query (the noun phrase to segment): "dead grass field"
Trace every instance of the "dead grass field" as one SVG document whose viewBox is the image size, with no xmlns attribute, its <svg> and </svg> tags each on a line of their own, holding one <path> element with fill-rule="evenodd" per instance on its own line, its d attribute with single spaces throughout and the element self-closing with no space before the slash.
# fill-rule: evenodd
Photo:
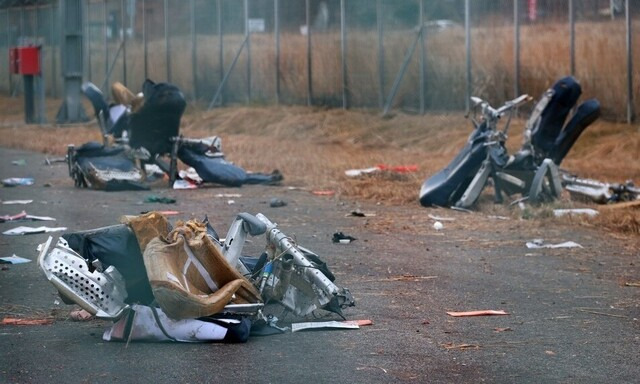
<svg viewBox="0 0 640 384">
<path fill-rule="evenodd" d="M 217 135 L 223 138 L 223 149 L 228 159 L 249 170 L 266 172 L 277 168 L 284 174 L 286 185 L 317 190 L 334 190 L 337 196 L 355 200 L 365 200 L 390 205 L 414 205 L 420 210 L 417 200 L 420 186 L 426 178 L 446 165 L 462 147 L 471 129 L 471 124 L 461 113 L 423 116 L 399 113 L 383 119 L 377 111 L 331 109 L 300 107 L 230 107 L 204 111 L 190 106 L 182 119 L 182 133 L 188 137 L 203 137 Z M 640 126 L 607 122 L 599 120 L 585 131 L 562 164 L 563 168 L 581 176 L 609 182 L 640 181 Z M 79 145 L 90 140 L 100 140 L 99 130 L 95 120 L 85 124 L 60 126 L 52 125 L 24 125 L 21 99 L 0 98 L 0 146 L 32 150 L 63 157 L 68 143 Z M 628 234 L 640 234 L 640 208 L 623 210 L 605 210 L 595 219 L 570 219 L 577 223 Z M 348 178 L 343 172 L 348 169 L 372 167 L 378 164 L 396 165 L 416 165 L 419 172 L 403 174 L 384 173 L 362 178 Z M 518 217 L 524 215 L 519 209 L 493 204 L 490 191 L 486 190 L 476 209 L 484 213 Z M 526 212 L 528 219 L 553 220 L 550 208 L 581 206 L 565 196 L 561 201 Z M 512 151 L 520 146 L 524 120 L 516 119 L 511 126 L 508 144 Z M 48 100 L 50 122 L 60 104 L 60 100 Z"/>
</svg>

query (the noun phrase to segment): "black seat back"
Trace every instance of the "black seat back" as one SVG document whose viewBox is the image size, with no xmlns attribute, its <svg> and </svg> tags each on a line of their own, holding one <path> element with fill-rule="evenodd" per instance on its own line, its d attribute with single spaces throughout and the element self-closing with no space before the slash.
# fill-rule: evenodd
<svg viewBox="0 0 640 384">
<path fill-rule="evenodd" d="M 171 138 L 179 136 L 180 121 L 186 107 L 186 102 L 183 94 L 177 86 L 167 83 L 156 83 L 147 79 L 143 85 L 144 105 L 136 112 L 131 114 L 129 118 L 129 145 L 133 148 L 145 148 L 152 156 L 170 154 L 172 147 Z"/>
<path fill-rule="evenodd" d="M 540 115 L 540 119 L 537 125 L 531 132 L 531 141 L 536 151 L 544 157 L 548 157 L 548 153 L 552 150 L 557 138 L 562 130 L 568 115 L 576 103 L 581 94 L 581 87 L 577 80 L 571 76 L 567 76 L 557 81 L 550 90 L 553 93 L 551 98 Z"/>
<path fill-rule="evenodd" d="M 601 113 L 600 103 L 595 99 L 590 99 L 581 104 L 566 126 L 557 138 L 550 155 L 556 165 L 559 165 L 567 154 L 570 149 L 577 140 L 583 131 L 599 117 Z"/>
</svg>

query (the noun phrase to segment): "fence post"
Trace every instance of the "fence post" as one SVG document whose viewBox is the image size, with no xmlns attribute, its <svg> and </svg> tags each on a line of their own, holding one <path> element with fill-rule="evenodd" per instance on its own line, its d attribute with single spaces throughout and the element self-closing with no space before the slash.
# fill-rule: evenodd
<svg viewBox="0 0 640 384">
<path fill-rule="evenodd" d="M 343 109 L 348 109 L 347 79 L 347 69 L 346 46 L 347 42 L 346 41 L 346 13 L 345 0 L 340 0 L 340 13 L 341 35 L 341 55 L 342 77 L 342 93 Z"/>
<path fill-rule="evenodd" d="M 514 65 L 514 97 L 518 97 L 520 93 L 520 17 L 519 0 L 514 0 Z"/>
<path fill-rule="evenodd" d="M 146 0 L 142 0 L 142 18 L 143 50 L 144 72 L 144 78 L 147 79 L 148 77 L 148 48 L 147 35 L 146 12 Z"/>
<path fill-rule="evenodd" d="M 569 0 L 569 13 L 570 35 L 570 73 L 572 76 L 575 75 L 575 14 L 575 10 L 573 0 Z"/>
<path fill-rule="evenodd" d="M 10 26 L 10 19 L 9 15 L 10 9 L 6 8 L 5 14 L 6 16 L 6 20 L 5 24 L 6 28 L 7 43 L 7 47 L 10 48 L 12 44 L 11 45 Z M 9 76 L 9 95 L 11 95 L 13 90 L 13 77 L 10 73 Z"/>
<path fill-rule="evenodd" d="M 85 15 L 84 14 L 85 19 L 85 46 L 86 54 L 85 52 L 86 61 L 86 65 L 87 79 L 91 80 L 92 78 L 91 52 L 90 31 L 90 11 L 91 3 L 87 1 Z"/>
<path fill-rule="evenodd" d="M 192 55 L 191 59 L 192 63 L 192 100 L 196 101 L 197 97 L 197 41 L 196 36 L 195 13 L 195 0 L 190 0 L 190 28 L 192 48 Z"/>
<path fill-rule="evenodd" d="M 57 60 L 56 55 L 53 44 L 53 36 L 55 36 L 55 16 L 54 7 L 51 3 L 50 20 L 50 34 L 52 42 L 51 47 L 51 66 L 52 66 L 51 70 L 52 76 L 51 75 L 52 83 L 52 97 L 58 97 L 57 86 Z M 59 43 L 59 36 L 58 38 L 58 45 Z M 8 18 L 7 19 L 7 26 L 8 24 Z M 8 11 L 6 15 L 8 16 Z"/>
<path fill-rule="evenodd" d="M 377 0 L 376 7 L 377 28 L 378 36 L 378 64 L 379 86 L 379 105 L 381 109 L 384 108 L 385 103 L 384 84 L 384 58 L 383 35 L 383 6 L 381 0 Z"/>
<path fill-rule="evenodd" d="M 420 114 L 424 116 L 425 110 L 425 43 L 424 34 L 426 30 L 424 27 L 424 0 L 419 0 L 419 27 L 421 31 L 420 36 L 420 58 L 419 62 L 420 68 L 419 78 L 420 86 L 419 84 L 420 100 Z"/>
<path fill-rule="evenodd" d="M 280 105 L 280 30 L 279 7 L 279 0 L 274 0 L 274 23 L 275 45 L 275 90 L 276 104 Z"/>
<path fill-rule="evenodd" d="M 472 83 L 471 64 L 471 45 L 470 22 L 470 0 L 465 0 L 465 40 L 466 62 L 466 101 L 465 99 L 466 110 L 467 114 L 470 110 L 471 84 Z"/>
<path fill-rule="evenodd" d="M 164 18 L 165 50 L 166 59 L 165 60 L 167 79 L 168 82 L 171 82 L 171 67 L 170 52 L 169 29 L 168 1 L 169 0 L 164 0 L 163 6 L 164 10 L 164 15 L 163 13 Z"/>
<path fill-rule="evenodd" d="M 245 33 L 247 53 L 246 69 L 247 85 L 247 103 L 250 103 L 251 99 L 251 43 L 250 45 L 251 40 L 250 37 L 251 35 L 249 23 L 249 0 L 244 0 L 244 13 L 245 29 Z"/>
<path fill-rule="evenodd" d="M 123 84 L 128 87 L 127 74 L 127 58 L 126 51 L 127 29 L 125 28 L 126 12 L 125 0 L 121 0 L 120 6 L 121 16 L 122 41 L 122 55 L 123 77 Z"/>
<path fill-rule="evenodd" d="M 311 21 L 310 0 L 306 0 L 305 3 L 306 23 L 307 39 L 307 105 L 311 107 L 313 98 L 312 94 L 313 92 L 312 85 L 312 62 L 311 39 Z"/>
<path fill-rule="evenodd" d="M 222 84 L 224 80 L 224 55 L 223 24 L 223 20 L 222 13 L 223 9 L 222 4 L 222 0 L 218 0 L 217 3 L 218 30 L 219 50 L 218 54 L 219 56 L 220 80 L 220 84 Z M 219 94 L 220 104 L 224 103 L 223 102 L 223 95 Z"/>
<path fill-rule="evenodd" d="M 108 41 L 107 10 L 107 0 L 103 0 L 102 4 L 103 12 L 103 31 L 104 37 L 103 41 L 104 45 L 104 68 L 105 70 L 103 83 L 105 84 L 107 83 L 107 79 L 109 75 L 109 52 Z M 106 89 L 102 89 L 103 92 L 106 92 Z"/>
<path fill-rule="evenodd" d="M 630 5 L 630 1 L 626 0 L 625 5 L 625 10 L 626 28 L 627 34 L 626 39 L 627 61 L 628 92 L 627 111 L 627 123 L 630 124 L 634 121 L 633 88 L 633 56 L 632 33 L 632 29 Z"/>
</svg>

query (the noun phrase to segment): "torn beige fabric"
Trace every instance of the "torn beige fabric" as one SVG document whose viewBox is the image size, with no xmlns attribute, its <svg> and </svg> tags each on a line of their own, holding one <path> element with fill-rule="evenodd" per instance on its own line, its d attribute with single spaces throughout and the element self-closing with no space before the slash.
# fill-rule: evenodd
<svg viewBox="0 0 640 384">
<path fill-rule="evenodd" d="M 150 212 L 140 216 L 128 217 L 126 216 L 121 219 L 121 223 L 128 225 L 133 231 L 139 244 L 140 248 L 143 253 L 148 243 L 155 237 L 164 237 L 168 235 L 170 230 L 170 225 L 165 216 L 157 212 Z"/>
<path fill-rule="evenodd" d="M 156 237 L 150 240 L 144 249 L 143 258 L 155 299 L 164 312 L 173 319 L 187 319 L 211 315 L 219 312 L 228 304 L 261 303 L 260 294 L 253 285 L 228 263 L 218 248 L 206 234 L 206 227 L 195 220 L 184 223 L 178 223 L 175 229 L 166 236 Z"/>
</svg>

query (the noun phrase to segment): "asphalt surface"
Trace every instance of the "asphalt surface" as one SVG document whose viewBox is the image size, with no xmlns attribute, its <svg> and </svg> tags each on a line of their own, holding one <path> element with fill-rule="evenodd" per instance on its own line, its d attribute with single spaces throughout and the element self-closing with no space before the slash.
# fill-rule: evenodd
<svg viewBox="0 0 640 384">
<path fill-rule="evenodd" d="M 75 189 L 64 164 L 45 165 L 43 155 L 0 148 L 1 177 L 34 177 L 35 185 L 0 188 L 1 200 L 32 199 L 31 205 L 0 205 L 0 215 L 20 213 L 56 217 L 56 222 L 0 223 L 2 232 L 18 226 L 65 226 L 70 231 L 85 230 L 118 223 L 120 216 L 155 210 L 176 210 L 181 213 L 170 220 L 209 217 L 219 233 L 224 234 L 237 212 L 263 213 L 300 244 L 318 253 L 335 273 L 337 285 L 349 288 L 358 303 L 344 312 L 348 319 L 371 319 L 375 324 L 355 330 L 321 330 L 251 338 L 244 344 L 123 343 L 102 341 L 102 332 L 111 324 L 101 319 L 75 323 L 67 315 L 76 306 L 62 305 L 54 287 L 46 280 L 36 264 L 36 245 L 45 242 L 49 234 L 14 236 L 0 235 L 0 255 L 26 257 L 34 262 L 4 266 L 0 272 L 0 317 L 56 318 L 51 325 L 0 325 L 0 382 L 5 383 L 304 383 L 478 383 L 637 383 L 640 376 L 640 288 L 624 284 L 640 281 L 640 254 L 635 241 L 588 228 L 555 221 L 505 220 L 474 214 L 409 206 L 398 207 L 348 201 L 335 196 L 315 196 L 308 191 L 287 189 L 286 185 L 278 187 L 254 186 L 176 191 L 164 188 L 135 192 L 105 192 Z M 540 237 L 551 243 L 573 240 L 584 248 L 526 249 L 525 242 Z M 454 318 L 446 311 L 503 309 L 510 315 Z M 150 194 L 177 198 L 176 205 L 142 203 Z M 350 244 L 332 244 L 331 236 L 339 230 L 358 239 Z M 444 228 L 436 231 L 428 213 L 455 219 L 443 222 Z M 247 249 L 259 252 L 263 237 L 253 238 Z M 269 207 L 270 198 L 280 198 L 289 204 L 278 208 Z M 347 217 L 355 209 L 376 214 L 371 217 Z M 11 165 L 13 160 L 25 159 L 27 165 Z M 242 194 L 234 198 L 216 196 L 229 193 Z"/>
</svg>

